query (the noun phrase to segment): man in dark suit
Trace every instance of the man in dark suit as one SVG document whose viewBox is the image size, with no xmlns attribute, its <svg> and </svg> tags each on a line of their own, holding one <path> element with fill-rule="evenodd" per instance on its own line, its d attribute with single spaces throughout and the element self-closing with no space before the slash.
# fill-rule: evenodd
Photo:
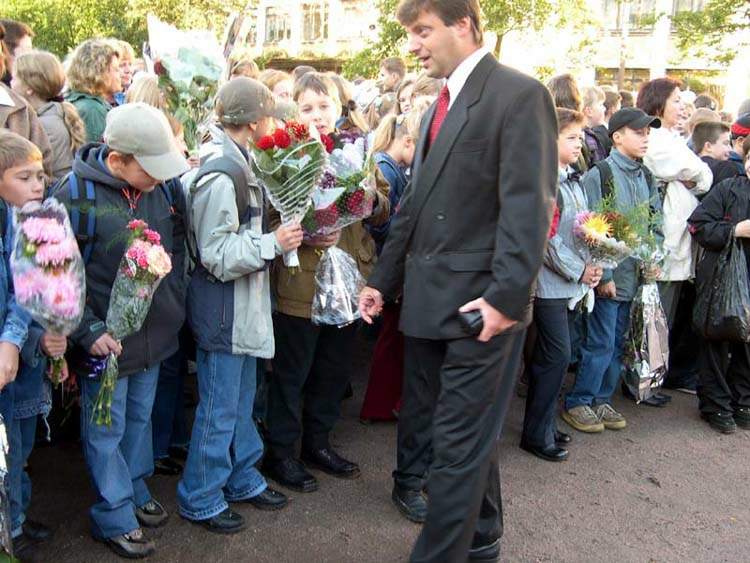
<svg viewBox="0 0 750 563">
<path fill-rule="evenodd" d="M 408 30 L 410 51 L 419 58 L 428 75 L 448 81 L 424 119 L 412 177 L 377 266 L 360 297 L 360 310 L 367 323 L 381 311 L 383 299 L 402 295 L 401 328 L 405 335 L 407 355 L 402 409 L 399 418 L 399 465 L 394 498 L 399 491 L 398 474 L 407 473 L 431 437 L 433 454 L 427 485 L 429 500 L 425 525 L 410 557 L 413 562 L 452 562 L 498 559 L 502 522 L 497 441 L 513 388 L 528 321 L 533 285 L 541 265 L 557 186 L 556 115 L 550 95 L 538 81 L 499 64 L 483 46 L 477 0 L 402 0 L 397 17 Z M 484 325 L 478 337 L 470 336 L 459 320 L 459 312 L 480 311 Z M 417 471 L 412 482 L 419 483 Z"/>
</svg>

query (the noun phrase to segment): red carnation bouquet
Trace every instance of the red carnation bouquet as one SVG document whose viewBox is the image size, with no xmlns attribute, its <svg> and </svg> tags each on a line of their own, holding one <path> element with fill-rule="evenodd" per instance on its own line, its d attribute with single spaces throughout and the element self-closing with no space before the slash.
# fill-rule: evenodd
<svg viewBox="0 0 750 563">
<path fill-rule="evenodd" d="M 319 182 L 312 194 L 313 205 L 308 211 L 301 222 L 307 236 L 325 235 L 371 216 L 375 200 L 374 169 L 371 160 L 366 157 L 366 137 L 342 133 L 334 139 L 327 135 L 321 135 L 321 141 L 329 154 L 328 165 L 323 173 Z"/>
<path fill-rule="evenodd" d="M 283 128 L 276 129 L 273 133 L 258 140 L 253 147 L 253 167 L 256 175 L 264 187 L 271 203 L 280 214 L 283 223 L 300 222 L 312 204 L 311 195 L 327 164 L 327 154 L 322 143 L 310 137 L 310 132 L 306 126 L 290 120 Z M 296 250 L 284 255 L 284 262 L 287 267 L 298 267 L 299 263 Z"/>
</svg>

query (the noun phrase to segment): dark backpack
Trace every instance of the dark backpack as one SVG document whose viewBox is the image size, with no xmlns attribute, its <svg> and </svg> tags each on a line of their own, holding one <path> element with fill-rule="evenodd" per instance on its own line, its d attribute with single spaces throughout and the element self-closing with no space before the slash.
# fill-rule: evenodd
<svg viewBox="0 0 750 563">
<path fill-rule="evenodd" d="M 82 180 L 72 171 L 60 181 L 68 180 L 68 189 L 70 200 L 70 212 L 71 228 L 75 234 L 85 265 L 90 260 L 96 238 L 96 192 L 94 184 L 90 179 Z M 180 188 L 172 180 L 158 184 L 160 189 L 166 198 L 172 213 L 175 213 L 175 205 L 176 198 L 174 190 Z"/>
<path fill-rule="evenodd" d="M 609 196 L 615 189 L 613 173 L 609 164 L 605 159 L 594 163 L 593 166 L 599 170 L 601 181 L 601 193 L 603 199 Z M 641 165 L 641 168 L 644 173 L 649 189 L 654 185 L 654 177 L 650 170 L 645 166 Z"/>
</svg>

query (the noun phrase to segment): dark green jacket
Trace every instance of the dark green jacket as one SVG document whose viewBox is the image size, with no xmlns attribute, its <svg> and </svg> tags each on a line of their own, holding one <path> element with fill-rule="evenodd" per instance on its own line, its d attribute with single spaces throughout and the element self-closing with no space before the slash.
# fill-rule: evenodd
<svg viewBox="0 0 750 563">
<path fill-rule="evenodd" d="M 70 91 L 66 96 L 66 100 L 75 106 L 84 123 L 86 131 L 86 142 L 101 142 L 105 128 L 106 122 L 106 116 L 112 106 L 103 98 L 86 93 L 75 91 Z"/>
</svg>

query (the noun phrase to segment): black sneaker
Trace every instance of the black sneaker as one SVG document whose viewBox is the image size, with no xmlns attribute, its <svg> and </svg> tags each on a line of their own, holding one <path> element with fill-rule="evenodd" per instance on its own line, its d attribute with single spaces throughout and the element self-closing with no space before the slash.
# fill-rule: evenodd
<svg viewBox="0 0 750 563">
<path fill-rule="evenodd" d="M 168 513 L 159 502 L 154 499 L 152 499 L 141 507 L 136 508 L 135 513 L 137 519 L 142 526 L 150 528 L 156 528 L 165 524 L 169 517 Z"/>
<path fill-rule="evenodd" d="M 708 422 L 710 426 L 719 432 L 725 434 L 731 434 L 736 432 L 737 426 L 732 414 L 727 412 L 719 412 L 715 413 L 701 413 L 701 417 Z"/>
<path fill-rule="evenodd" d="M 733 417 L 734 421 L 738 427 L 748 430 L 750 430 L 750 408 L 746 407 L 739 407 L 734 409 Z"/>
<path fill-rule="evenodd" d="M 212 533 L 229 535 L 237 533 L 241 531 L 245 528 L 245 522 L 244 517 L 228 508 L 221 513 L 211 518 L 203 520 L 188 520 L 194 524 L 202 526 Z"/>
</svg>

